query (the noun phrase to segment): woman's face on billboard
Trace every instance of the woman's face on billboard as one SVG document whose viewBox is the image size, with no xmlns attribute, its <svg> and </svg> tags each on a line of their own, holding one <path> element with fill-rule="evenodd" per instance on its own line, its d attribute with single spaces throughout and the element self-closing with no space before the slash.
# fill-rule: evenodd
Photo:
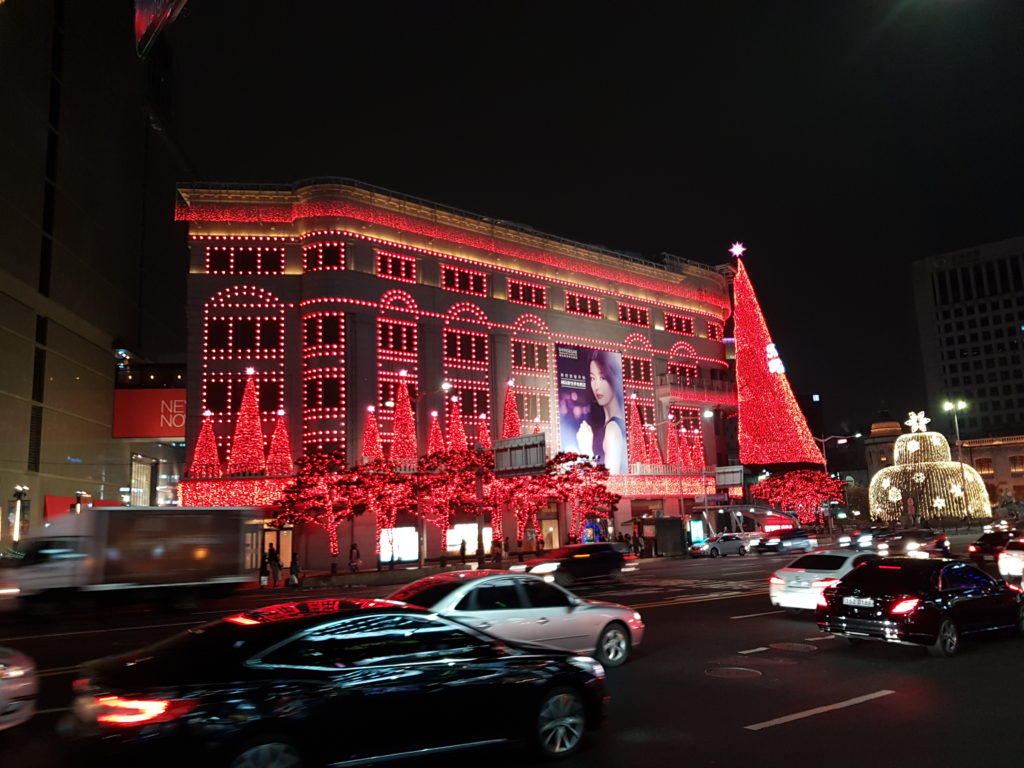
<svg viewBox="0 0 1024 768">
<path fill-rule="evenodd" d="M 589 376 L 591 389 L 598 404 L 603 407 L 607 406 L 611 401 L 614 396 L 614 391 L 611 383 L 596 360 L 590 362 Z"/>
</svg>

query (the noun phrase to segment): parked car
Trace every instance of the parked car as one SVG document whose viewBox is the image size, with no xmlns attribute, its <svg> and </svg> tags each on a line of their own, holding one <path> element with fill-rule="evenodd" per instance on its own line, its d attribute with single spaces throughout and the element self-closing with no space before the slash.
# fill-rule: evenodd
<svg viewBox="0 0 1024 768">
<path fill-rule="evenodd" d="M 840 547 L 848 547 L 852 549 L 863 550 L 874 550 L 879 539 L 892 532 L 891 528 L 876 526 L 869 526 L 869 527 L 853 531 L 849 534 L 843 534 L 838 537 L 837 542 Z"/>
<path fill-rule="evenodd" d="M 584 599 L 533 574 L 479 570 L 451 572 L 424 577 L 392 593 L 388 598 L 419 606 L 506 640 L 536 642 L 594 656 L 605 666 L 618 666 L 626 662 L 632 650 L 643 641 L 644 625 L 640 614 L 631 608 L 613 603 Z"/>
<path fill-rule="evenodd" d="M 821 593 L 824 589 L 835 584 L 844 576 L 858 566 L 880 559 L 877 554 L 849 549 L 834 549 L 805 554 L 775 572 L 769 579 L 769 596 L 771 604 L 795 615 L 806 610 L 815 611 Z"/>
<path fill-rule="evenodd" d="M 768 552 L 790 553 L 797 551 L 808 551 L 817 548 L 817 537 L 814 531 L 803 529 L 785 529 L 774 532 L 770 535 L 760 540 L 756 548 L 759 555 Z"/>
<path fill-rule="evenodd" d="M 890 555 L 914 557 L 918 558 L 939 557 L 948 557 L 950 553 L 950 546 L 947 538 L 944 534 L 935 532 L 928 528 L 920 528 L 894 531 L 879 538 L 876 544 L 876 551 L 882 555 Z"/>
<path fill-rule="evenodd" d="M 26 722 L 34 715 L 39 685 L 34 661 L 22 652 L 14 649 L 0 647 L 0 730 L 4 730 Z"/>
<path fill-rule="evenodd" d="M 691 557 L 709 556 L 713 557 L 726 556 L 730 554 L 745 555 L 748 550 L 745 540 L 740 534 L 732 533 L 720 533 L 710 537 L 702 543 L 691 546 L 690 551 Z"/>
<path fill-rule="evenodd" d="M 541 575 L 550 576 L 553 581 L 563 586 L 570 586 L 576 582 L 602 579 L 621 580 L 625 574 L 637 571 L 638 558 L 630 553 L 626 544 L 621 542 L 598 542 L 564 546 L 528 560 L 524 563 L 517 563 L 510 566 L 510 570 L 517 572 L 528 572 Z"/>
<path fill-rule="evenodd" d="M 959 650 L 961 637 L 1005 628 L 1024 633 L 1024 596 L 1018 589 L 991 577 L 970 563 L 949 559 L 882 558 L 854 569 L 835 585 L 823 590 L 816 615 L 818 628 L 854 643 L 865 640 L 925 646 L 934 656 L 952 656 Z"/>
<path fill-rule="evenodd" d="M 998 567 L 1001 578 L 1021 581 L 1024 572 L 1024 536 L 1007 542 L 1003 550 L 998 556 Z"/>
<path fill-rule="evenodd" d="M 984 533 L 977 541 L 967 546 L 968 556 L 974 563 L 981 564 L 988 562 L 996 562 L 999 555 L 1013 536 L 1008 530 Z"/>
<path fill-rule="evenodd" d="M 504 642 L 422 609 L 391 601 L 326 599 L 267 606 L 194 628 L 136 652 L 90 662 L 82 670 L 72 711 L 60 728 L 78 755 L 105 762 L 179 765 L 200 762 L 205 766 L 264 766 L 279 768 L 346 762 L 362 763 L 520 740 L 529 741 L 544 758 L 565 757 L 579 750 L 586 730 L 601 725 L 605 693 L 604 671 L 597 660 L 552 648 Z"/>
</svg>

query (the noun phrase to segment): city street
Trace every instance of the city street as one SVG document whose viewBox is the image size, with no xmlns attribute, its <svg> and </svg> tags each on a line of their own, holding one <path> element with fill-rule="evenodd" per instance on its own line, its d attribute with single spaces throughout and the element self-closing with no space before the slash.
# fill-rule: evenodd
<svg viewBox="0 0 1024 768">
<path fill-rule="evenodd" d="M 1024 640 L 1006 635 L 967 643 L 956 659 L 933 659 L 922 649 L 870 644 L 853 648 L 819 633 L 810 616 L 792 617 L 771 608 L 766 597 L 767 576 L 790 559 L 782 555 L 751 555 L 712 560 L 644 560 L 640 574 L 627 584 L 581 587 L 579 594 L 629 604 L 642 611 L 648 628 L 646 641 L 627 666 L 609 671 L 610 706 L 607 725 L 583 753 L 564 765 L 624 766 L 637 759 L 688 760 L 704 765 L 732 766 L 747 763 L 752 757 L 785 752 L 797 761 L 809 754 L 828 755 L 829 765 L 861 765 L 868 754 L 883 754 L 888 764 L 945 764 L 977 758 L 977 735 L 984 733 L 989 760 L 1015 758 L 1017 710 L 1003 690 L 1024 673 Z M 278 601 L 265 592 L 250 592 L 188 614 L 140 611 L 41 623 L 5 622 L 0 644 L 30 652 L 40 665 L 43 687 L 39 713 L 29 725 L 7 735 L 6 748 L 22 768 L 64 765 L 65 760 L 50 734 L 67 708 L 75 665 L 92 657 L 128 650 L 226 613 Z M 500 766 L 535 764 L 518 750 L 496 750 L 479 758 Z M 381 595 L 390 588 L 365 587 L 343 590 L 346 597 Z M 280 600 L 323 595 L 328 591 L 280 591 Z M 458 728 L 458 712 L 452 712 L 438 727 Z M 404 716 L 421 717 L 423 713 L 395 713 L 397 728 Z M 420 764 L 442 764 L 438 758 Z"/>
</svg>

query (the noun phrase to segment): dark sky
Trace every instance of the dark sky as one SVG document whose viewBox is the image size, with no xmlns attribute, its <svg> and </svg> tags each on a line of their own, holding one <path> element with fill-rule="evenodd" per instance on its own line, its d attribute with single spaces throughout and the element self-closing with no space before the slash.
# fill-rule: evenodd
<svg viewBox="0 0 1024 768">
<path fill-rule="evenodd" d="M 902 419 L 908 410 L 926 408 L 912 306 L 909 264 L 925 256 L 1024 234 L 1024 2 L 973 0 L 709 0 L 670 4 L 607 2 L 403 2 L 355 4 L 338 0 L 192 0 L 168 32 L 176 56 L 175 130 L 199 181 L 288 182 L 311 176 L 345 176 L 573 239 L 650 256 L 665 251 L 710 264 L 726 263 L 730 242 L 741 240 L 750 248 L 745 261 L 796 393 L 821 393 L 829 430 L 863 429 L 883 406 Z"/>
</svg>

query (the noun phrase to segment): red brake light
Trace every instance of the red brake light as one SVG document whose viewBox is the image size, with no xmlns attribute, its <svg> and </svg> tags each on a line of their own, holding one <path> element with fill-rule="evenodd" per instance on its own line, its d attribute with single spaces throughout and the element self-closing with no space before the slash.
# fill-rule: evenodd
<svg viewBox="0 0 1024 768">
<path fill-rule="evenodd" d="M 918 605 L 920 601 L 919 598 L 909 598 L 901 600 L 891 607 L 890 612 L 892 614 L 904 614 L 913 611 Z"/>
<path fill-rule="evenodd" d="M 228 617 L 224 620 L 230 622 L 240 625 L 252 625 L 259 624 L 259 621 L 242 615 L 236 615 L 234 616 Z"/>
<path fill-rule="evenodd" d="M 784 579 L 774 575 L 769 578 L 769 584 L 778 585 L 783 585 L 786 583 Z"/>
<path fill-rule="evenodd" d="M 1010 582 L 1006 582 L 1006 586 L 1010 589 L 1019 592 L 1024 592 L 1024 588 L 1020 585 Z"/>
<path fill-rule="evenodd" d="M 829 605 L 829 603 L 824 590 L 823 590 L 818 593 L 817 600 L 817 606 L 827 608 Z"/>
<path fill-rule="evenodd" d="M 977 551 L 977 547 L 975 544 L 971 544 L 967 548 L 969 552 L 975 552 Z"/>
<path fill-rule="evenodd" d="M 117 726 L 126 726 L 170 721 L 179 718 L 194 709 L 199 703 L 195 700 L 158 700 L 128 699 L 115 696 L 103 696 L 95 700 L 100 709 L 96 722 Z"/>
<path fill-rule="evenodd" d="M 823 590 L 838 583 L 840 579 L 836 578 L 827 578 L 825 579 L 819 580 L 812 582 L 812 588 L 819 589 Z"/>
</svg>

